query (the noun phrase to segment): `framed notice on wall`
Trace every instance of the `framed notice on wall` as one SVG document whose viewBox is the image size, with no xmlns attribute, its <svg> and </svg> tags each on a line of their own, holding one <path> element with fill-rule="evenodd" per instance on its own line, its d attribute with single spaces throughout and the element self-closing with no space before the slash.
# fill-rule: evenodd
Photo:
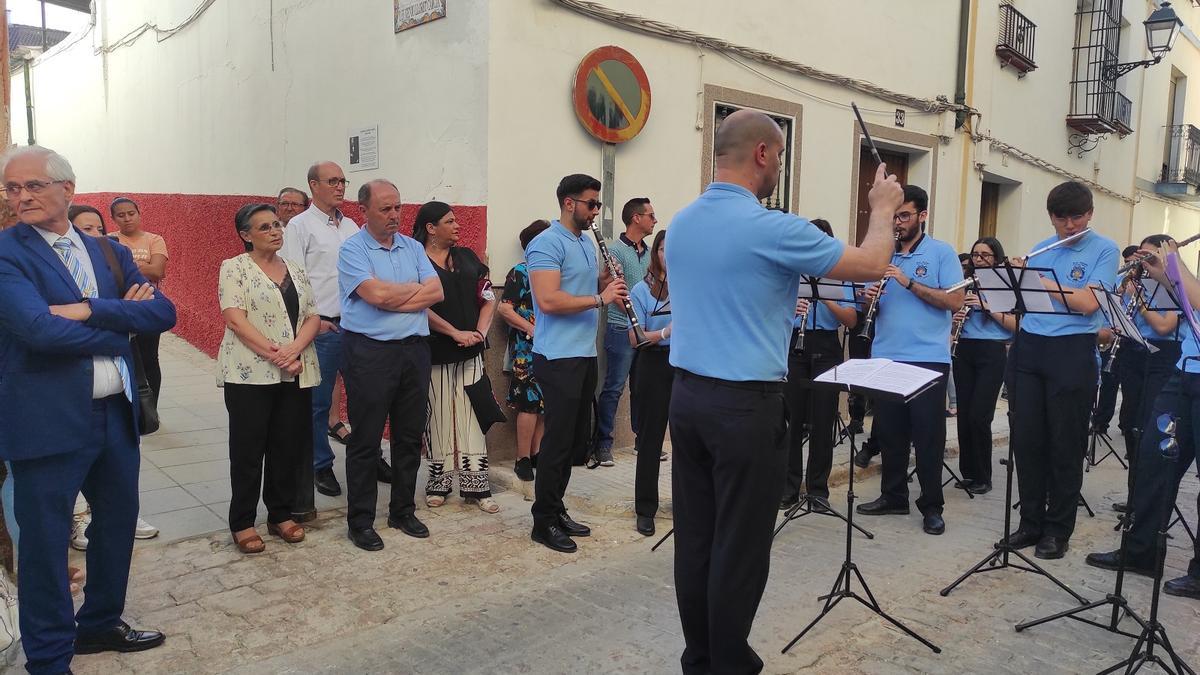
<svg viewBox="0 0 1200 675">
<path fill-rule="evenodd" d="M 357 129 L 353 129 L 348 132 L 348 171 L 374 170 L 378 168 L 378 125 Z"/>
<path fill-rule="evenodd" d="M 416 27 L 435 20 L 445 18 L 447 13 L 447 0 L 394 0 L 394 24 L 396 33 Z"/>
</svg>

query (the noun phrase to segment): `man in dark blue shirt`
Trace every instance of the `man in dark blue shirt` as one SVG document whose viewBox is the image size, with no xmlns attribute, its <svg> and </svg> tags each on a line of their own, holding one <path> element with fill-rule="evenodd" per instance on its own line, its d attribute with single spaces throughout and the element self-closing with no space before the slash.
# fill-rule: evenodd
<svg viewBox="0 0 1200 675">
<path fill-rule="evenodd" d="M 674 453 L 672 482 L 676 540 L 675 575 L 677 598 L 686 645 L 681 661 L 684 673 L 759 672 L 762 662 L 747 641 L 768 574 L 772 530 L 784 487 L 786 418 L 783 390 L 800 273 L 851 281 L 876 280 L 883 274 L 892 248 L 891 217 L 902 198 L 899 184 L 880 165 L 869 198 L 872 210 L 869 230 L 861 248 L 848 247 L 797 216 L 767 209 L 758 201 L 774 193 L 787 140 L 775 122 L 763 113 L 743 109 L 724 119 L 713 142 L 717 178 L 696 201 L 680 211 L 667 231 L 667 263 L 673 321 L 670 363 L 677 368 L 669 414 Z"/>
</svg>

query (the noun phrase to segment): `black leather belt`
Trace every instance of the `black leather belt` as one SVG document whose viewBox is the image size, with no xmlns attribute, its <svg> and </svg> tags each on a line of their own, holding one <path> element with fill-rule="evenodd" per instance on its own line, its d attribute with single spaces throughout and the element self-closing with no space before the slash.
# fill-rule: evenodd
<svg viewBox="0 0 1200 675">
<path fill-rule="evenodd" d="M 319 317 L 321 320 L 340 325 L 340 317 L 334 317 L 319 315 Z"/>
<path fill-rule="evenodd" d="M 768 381 L 733 381 L 699 375 L 683 369 L 676 369 L 682 379 L 694 379 L 719 386 L 766 393 L 778 393 L 783 391 L 784 383 Z"/>
</svg>

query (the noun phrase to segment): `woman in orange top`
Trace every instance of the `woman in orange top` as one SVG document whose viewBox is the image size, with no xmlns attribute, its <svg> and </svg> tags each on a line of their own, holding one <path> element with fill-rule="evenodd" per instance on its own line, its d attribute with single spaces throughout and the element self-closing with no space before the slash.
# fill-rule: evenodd
<svg viewBox="0 0 1200 675">
<path fill-rule="evenodd" d="M 116 239 L 131 250 L 134 261 L 143 275 L 153 284 L 159 285 L 165 277 L 168 258 L 165 240 L 159 235 L 143 230 L 139 206 L 129 197 L 119 197 L 110 204 L 110 214 L 119 228 Z M 159 361 L 159 334 L 139 334 L 136 340 L 148 383 L 153 391 L 156 403 L 160 393 L 162 376 Z"/>
</svg>

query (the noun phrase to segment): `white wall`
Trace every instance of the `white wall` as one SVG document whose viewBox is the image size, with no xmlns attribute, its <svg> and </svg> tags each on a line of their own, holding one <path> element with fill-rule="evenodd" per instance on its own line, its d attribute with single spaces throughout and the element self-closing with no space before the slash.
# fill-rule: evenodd
<svg viewBox="0 0 1200 675">
<path fill-rule="evenodd" d="M 98 0 L 97 27 L 69 48 L 52 50 L 37 61 L 34 70 L 38 141 L 64 153 L 75 164 L 83 192 L 104 190 L 214 194 L 271 194 L 284 184 L 304 186 L 306 168 L 316 159 L 335 159 L 346 165 L 348 129 L 379 124 L 381 144 L 380 170 L 349 175 L 355 186 L 378 175 L 395 180 L 407 202 L 436 198 L 457 204 L 484 204 L 487 198 L 486 140 L 488 0 L 454 0 L 447 18 L 394 35 L 391 3 L 328 0 L 218 1 L 192 25 L 162 43 L 151 32 L 130 46 L 97 57 L 94 47 L 115 41 L 145 21 L 169 28 L 186 18 L 197 4 L 194 0 Z M 14 138 L 24 140 L 23 98 L 13 97 Z M 22 87 L 19 71 L 12 84 Z"/>
</svg>

